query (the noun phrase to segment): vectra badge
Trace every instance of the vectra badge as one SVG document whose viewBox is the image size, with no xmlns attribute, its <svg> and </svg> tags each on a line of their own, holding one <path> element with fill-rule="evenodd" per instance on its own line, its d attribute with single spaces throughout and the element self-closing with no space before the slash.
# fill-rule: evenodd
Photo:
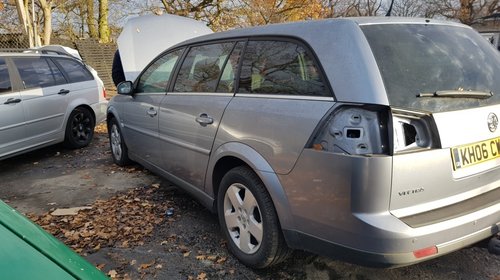
<svg viewBox="0 0 500 280">
<path fill-rule="evenodd" d="M 498 118 L 495 113 L 490 113 L 488 116 L 487 121 L 489 130 L 492 132 L 496 131 L 498 124 Z"/>
</svg>

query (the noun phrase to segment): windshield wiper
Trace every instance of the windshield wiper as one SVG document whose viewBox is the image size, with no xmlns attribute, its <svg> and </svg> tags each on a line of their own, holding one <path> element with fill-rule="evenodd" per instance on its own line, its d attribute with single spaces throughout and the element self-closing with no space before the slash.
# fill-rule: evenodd
<svg viewBox="0 0 500 280">
<path fill-rule="evenodd" d="M 470 98 L 485 99 L 489 98 L 493 96 L 493 92 L 472 91 L 456 90 L 440 90 L 442 91 L 438 91 L 431 93 L 420 93 L 415 97 L 441 97 L 462 98 Z"/>
</svg>

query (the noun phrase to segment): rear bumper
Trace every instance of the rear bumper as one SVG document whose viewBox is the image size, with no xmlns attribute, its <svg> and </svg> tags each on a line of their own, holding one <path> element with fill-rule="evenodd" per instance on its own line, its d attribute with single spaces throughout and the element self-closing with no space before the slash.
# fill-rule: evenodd
<svg viewBox="0 0 500 280">
<path fill-rule="evenodd" d="M 333 258 L 371 267 L 398 267 L 412 264 L 438 257 L 463 248 L 488 238 L 500 232 L 500 203 L 473 213 L 451 220 L 419 228 L 407 228 L 403 230 L 391 231 L 391 223 L 401 223 L 401 221 L 390 214 L 376 217 L 368 215 L 359 215 L 360 220 L 364 220 L 366 228 L 358 233 L 352 233 L 351 240 L 358 240 L 361 246 L 348 246 L 338 243 L 334 240 L 327 240 L 296 231 L 285 230 L 284 233 L 287 240 L 291 242 L 290 246 Z M 422 257 L 416 257 L 414 252 L 435 246 L 437 253 Z M 380 223 L 372 223 L 378 219 Z M 373 244 L 373 246 L 366 246 L 366 244 Z M 405 227 L 396 227 L 402 229 Z"/>
<path fill-rule="evenodd" d="M 95 114 L 96 120 L 96 124 L 98 124 L 106 119 L 106 116 L 108 101 L 100 101 L 100 102 L 92 104 L 91 107 Z"/>
</svg>

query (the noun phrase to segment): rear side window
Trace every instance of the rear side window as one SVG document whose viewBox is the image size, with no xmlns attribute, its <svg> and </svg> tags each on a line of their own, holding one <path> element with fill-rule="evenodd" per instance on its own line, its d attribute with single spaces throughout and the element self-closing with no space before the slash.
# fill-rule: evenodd
<svg viewBox="0 0 500 280">
<path fill-rule="evenodd" d="M 321 77 L 320 70 L 312 58 L 312 55 L 302 46 L 296 43 L 287 41 L 250 41 L 248 44 L 244 54 L 239 84 L 239 93 L 273 94 L 282 95 L 330 96 L 330 95 Z"/>
<path fill-rule="evenodd" d="M 13 60 L 18 70 L 22 80 L 25 88 L 27 89 L 39 87 L 47 87 L 67 83 L 63 75 L 53 62 L 48 59 L 42 58 L 30 57 L 28 58 L 14 58 Z"/>
<path fill-rule="evenodd" d="M 0 58 L 0 93 L 11 92 L 12 89 L 9 75 L 7 65 L 4 59 Z"/>
<path fill-rule="evenodd" d="M 218 81 L 221 74 L 221 70 L 233 48 L 234 43 L 221 43 L 217 44 L 199 46 L 191 48 L 182 65 L 177 78 L 174 89 L 175 92 L 216 92 Z"/>
<path fill-rule="evenodd" d="M 66 74 L 70 82 L 73 83 L 87 81 L 92 80 L 94 79 L 91 73 L 86 69 L 84 65 L 77 61 L 69 59 L 59 58 L 55 58 L 55 60 L 62 68 Z"/>
<path fill-rule="evenodd" d="M 142 92 L 151 92 L 166 93 L 166 89 L 171 76 L 173 70 L 177 61 L 182 54 L 183 50 L 182 49 L 169 53 L 165 54 L 158 59 L 149 66 L 143 73 L 139 79 L 137 86 L 135 91 L 139 93 Z"/>
</svg>

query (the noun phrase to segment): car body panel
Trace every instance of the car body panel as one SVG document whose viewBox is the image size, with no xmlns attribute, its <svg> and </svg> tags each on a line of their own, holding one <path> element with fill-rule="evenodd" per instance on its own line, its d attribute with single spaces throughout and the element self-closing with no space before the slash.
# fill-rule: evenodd
<svg viewBox="0 0 500 280">
<path fill-rule="evenodd" d="M 0 158 L 5 155 L 13 151 L 16 151 L 23 148 L 26 144 L 26 126 L 23 106 L 23 102 L 6 104 L 4 104 L 10 100 L 21 100 L 21 96 L 19 92 L 12 92 L 0 94 L 0 111 L 2 111 L 2 118 L 0 118 Z"/>
<path fill-rule="evenodd" d="M 162 164 L 167 172 L 174 174 L 183 180 L 191 184 L 201 188 L 204 184 L 206 171 L 209 159 L 216 134 L 223 117 L 224 110 L 234 96 L 232 94 L 200 93 L 188 93 L 190 94 L 168 92 L 161 104 L 159 132 L 161 141 L 160 148 L 163 160 Z M 196 121 L 201 117 L 211 119 L 211 123 L 205 124 Z"/>
<path fill-rule="evenodd" d="M 93 266 L 52 236 L 4 203 L 0 201 L 0 232 L 4 244 L 3 248 L 0 252 L 0 257 L 2 258 L 0 267 L 6 268 L 1 270 L 1 277 L 7 279 L 38 279 L 42 278 L 59 279 L 109 279 Z M 13 250 L 7 250 L 7 246 L 14 246 Z"/>
</svg>

